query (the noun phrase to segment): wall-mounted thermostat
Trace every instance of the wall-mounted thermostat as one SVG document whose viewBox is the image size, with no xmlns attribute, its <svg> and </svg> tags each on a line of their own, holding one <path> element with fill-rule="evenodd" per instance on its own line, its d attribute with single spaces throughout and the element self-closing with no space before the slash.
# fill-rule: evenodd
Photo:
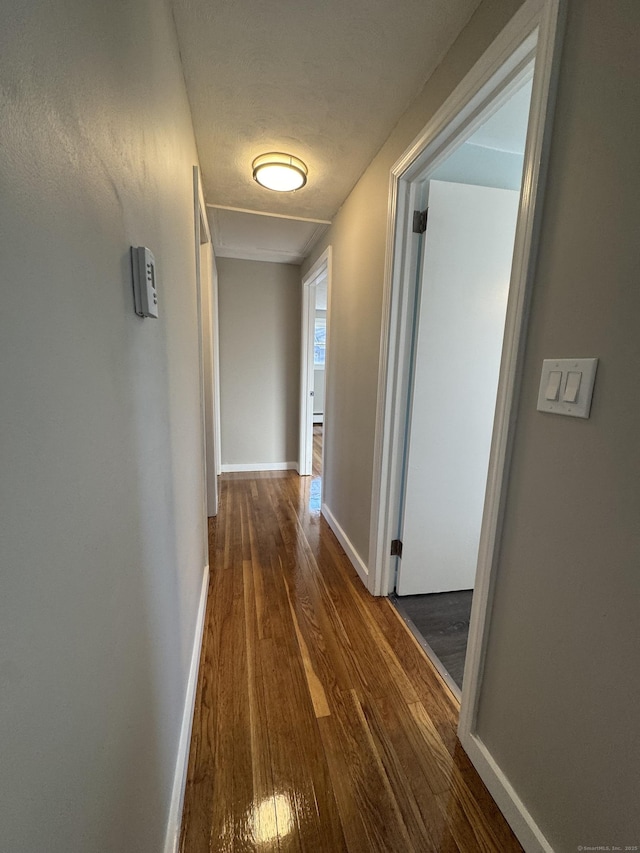
<svg viewBox="0 0 640 853">
<path fill-rule="evenodd" d="M 139 316 L 158 318 L 158 303 L 155 259 L 150 250 L 144 247 L 131 247 L 131 256 L 133 280 L 135 311 Z"/>
</svg>

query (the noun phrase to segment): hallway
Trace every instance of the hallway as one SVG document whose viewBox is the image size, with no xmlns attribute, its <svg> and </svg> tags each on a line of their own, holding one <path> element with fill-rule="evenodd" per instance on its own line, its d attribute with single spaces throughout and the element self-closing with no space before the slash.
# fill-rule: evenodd
<svg viewBox="0 0 640 853">
<path fill-rule="evenodd" d="M 375 599 L 366 592 L 312 499 L 313 480 L 288 473 L 222 475 L 219 516 L 209 522 L 211 579 L 185 800 L 181 845 L 183 853 L 242 850 L 402 852 L 513 851 L 522 850 L 456 739 L 457 708 L 449 693 L 386 599 Z"/>
</svg>

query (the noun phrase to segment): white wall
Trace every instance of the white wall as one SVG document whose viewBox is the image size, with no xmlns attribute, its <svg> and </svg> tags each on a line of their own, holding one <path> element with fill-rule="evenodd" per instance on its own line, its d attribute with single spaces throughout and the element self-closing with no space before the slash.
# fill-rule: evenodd
<svg viewBox="0 0 640 853">
<path fill-rule="evenodd" d="M 0 109 L 3 141 L 0 150 L 0 468 L 0 848 L 11 853 L 114 853 L 119 850 L 158 853 L 163 844 L 205 558 L 192 175 L 197 156 L 171 16 L 164 2 L 105 3 L 100 0 L 62 0 L 58 2 L 5 0 L 0 38 Z M 133 312 L 129 246 L 148 245 L 156 256 L 159 281 L 160 320 L 140 320 Z"/>
<path fill-rule="evenodd" d="M 298 438 L 300 375 L 301 278 L 298 265 L 219 258 L 217 262 L 218 274 L 220 331 L 220 366 L 222 453 L 223 470 L 258 470 L 264 467 L 294 467 L 298 458 Z"/>
</svg>

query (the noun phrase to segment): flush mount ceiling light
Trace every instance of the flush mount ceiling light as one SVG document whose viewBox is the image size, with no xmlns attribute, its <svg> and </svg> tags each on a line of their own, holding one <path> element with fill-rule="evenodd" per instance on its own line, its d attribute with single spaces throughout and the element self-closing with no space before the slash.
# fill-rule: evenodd
<svg viewBox="0 0 640 853">
<path fill-rule="evenodd" d="M 261 186 L 279 192 L 289 192 L 297 190 L 306 184 L 308 171 L 304 162 L 295 156 L 278 152 L 271 152 L 258 157 L 252 162 L 253 177 Z"/>
</svg>

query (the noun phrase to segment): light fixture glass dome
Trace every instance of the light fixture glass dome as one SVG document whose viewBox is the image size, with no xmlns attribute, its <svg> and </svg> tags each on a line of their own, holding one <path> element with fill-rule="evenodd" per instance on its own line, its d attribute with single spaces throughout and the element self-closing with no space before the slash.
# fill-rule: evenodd
<svg viewBox="0 0 640 853">
<path fill-rule="evenodd" d="M 306 184 L 308 171 L 303 161 L 293 155 L 277 152 L 271 152 L 258 157 L 252 162 L 253 177 L 258 183 L 266 188 L 280 192 L 290 192 L 301 188 Z"/>
</svg>

